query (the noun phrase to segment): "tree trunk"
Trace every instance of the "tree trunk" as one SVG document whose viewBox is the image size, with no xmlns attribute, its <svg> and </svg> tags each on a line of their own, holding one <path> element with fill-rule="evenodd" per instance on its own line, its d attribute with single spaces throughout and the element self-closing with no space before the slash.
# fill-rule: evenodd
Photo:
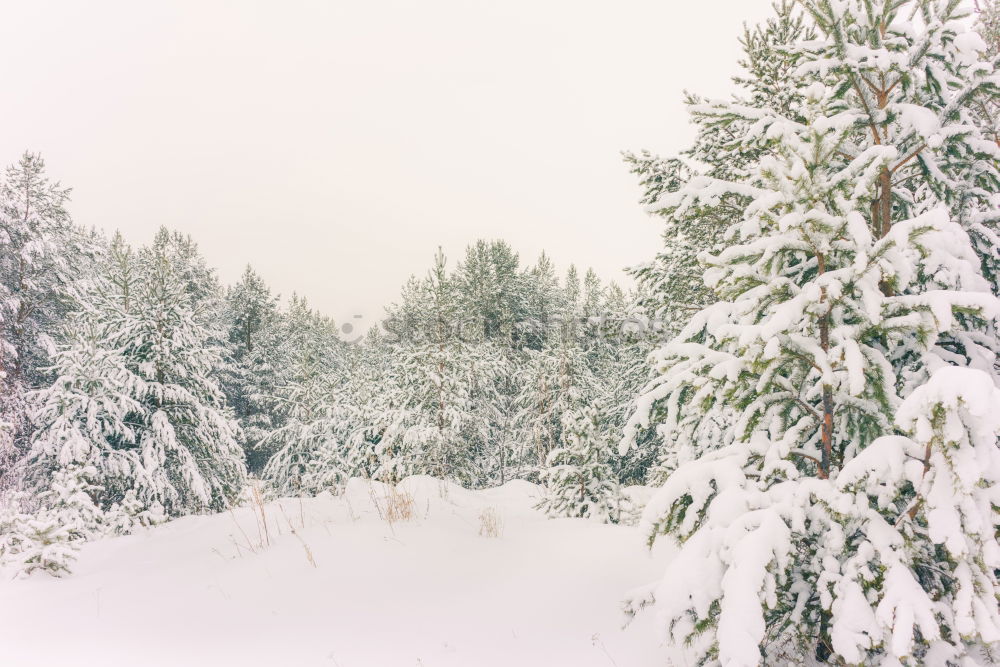
<svg viewBox="0 0 1000 667">
<path fill-rule="evenodd" d="M 822 391 L 822 410 L 821 437 L 822 451 L 820 468 L 818 472 L 819 477 L 824 479 L 828 478 L 831 470 L 832 460 L 833 413 L 834 407 L 832 395 L 832 389 L 829 384 L 824 383 Z M 830 308 L 822 315 L 819 323 L 821 349 L 828 354 L 830 345 L 829 340 Z M 817 255 L 819 275 L 825 274 L 825 256 L 821 252 Z M 827 302 L 827 293 L 825 288 L 821 288 L 820 304 Z"/>
</svg>

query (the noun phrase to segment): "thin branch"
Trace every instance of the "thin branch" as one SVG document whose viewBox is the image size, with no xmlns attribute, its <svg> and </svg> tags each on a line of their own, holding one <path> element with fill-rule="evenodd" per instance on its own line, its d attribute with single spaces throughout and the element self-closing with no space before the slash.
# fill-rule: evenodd
<svg viewBox="0 0 1000 667">
<path fill-rule="evenodd" d="M 851 82 L 854 89 L 858 95 L 867 115 L 868 115 L 869 119 L 868 125 L 871 130 L 875 143 L 881 145 L 882 142 L 873 119 L 874 117 L 862 90 L 858 84 L 856 79 L 852 77 Z"/>
<path fill-rule="evenodd" d="M 890 171 L 890 175 L 894 173 L 908 162 L 915 157 L 923 150 L 927 147 L 927 143 L 922 143 L 918 148 L 908 155 L 893 167 Z"/>
<path fill-rule="evenodd" d="M 803 400 L 797 396 L 793 397 L 793 398 L 800 406 L 806 410 L 808 414 L 815 418 L 817 421 L 822 422 L 822 419 L 819 413 Z"/>
<path fill-rule="evenodd" d="M 859 71 L 858 75 L 866 85 L 867 84 L 873 93 L 880 94 L 882 93 L 881 89 L 876 86 L 863 75 Z"/>
<path fill-rule="evenodd" d="M 789 454 L 813 461 L 818 467 L 822 465 L 820 460 L 813 456 L 797 450 L 790 450 Z"/>
</svg>

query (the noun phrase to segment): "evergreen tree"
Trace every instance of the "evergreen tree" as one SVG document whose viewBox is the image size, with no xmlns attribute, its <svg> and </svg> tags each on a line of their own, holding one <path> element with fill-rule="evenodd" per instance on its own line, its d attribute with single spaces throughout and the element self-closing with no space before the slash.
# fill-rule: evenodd
<svg viewBox="0 0 1000 667">
<path fill-rule="evenodd" d="M 399 432 L 396 447 L 399 452 L 407 452 L 412 461 L 406 466 L 442 478 L 460 479 L 469 484 L 468 474 L 477 426 L 473 410 L 474 376 L 469 363 L 473 344 L 457 335 L 460 307 L 458 286 L 447 273 L 445 256 L 438 250 L 434 266 L 423 283 L 421 298 L 426 305 L 422 312 L 421 329 L 426 332 L 426 338 L 421 342 L 403 347 L 400 351 L 399 377 L 404 384 L 399 408 L 405 412 L 405 428 Z M 482 325 L 482 337 L 499 333 L 499 311 L 487 311 L 480 313 L 481 320 L 469 334 L 474 336 Z"/>
<path fill-rule="evenodd" d="M 266 461 L 267 454 L 258 446 L 266 436 L 281 425 L 281 416 L 276 400 L 284 373 L 285 360 L 282 355 L 282 345 L 284 338 L 283 322 L 278 307 L 278 297 L 272 294 L 260 276 L 248 266 L 238 283 L 228 290 L 225 298 L 228 335 L 225 351 L 225 363 L 220 375 L 222 388 L 240 426 L 240 440 L 251 471 L 260 471 Z"/>
<path fill-rule="evenodd" d="M 168 258 L 156 245 L 135 253 L 117 236 L 110 248 L 109 258 L 92 289 L 82 296 L 83 308 L 72 323 L 74 338 L 55 355 L 56 382 L 34 396 L 36 429 L 28 462 L 35 488 L 47 489 L 55 475 L 69 466 L 85 466 L 96 471 L 86 480 L 97 489 L 98 506 L 105 511 L 124 501 L 130 491 L 146 509 L 162 505 L 172 516 L 225 508 L 241 493 L 246 477 L 242 454 L 234 438 L 235 425 L 225 414 L 222 393 L 210 375 L 220 360 L 198 320 L 196 304 Z"/>
<path fill-rule="evenodd" d="M 17 458 L 26 450 L 30 429 L 24 398 L 27 392 L 41 385 L 47 378 L 45 372 L 58 328 L 72 305 L 72 287 L 82 275 L 82 259 L 95 252 L 94 241 L 75 227 L 65 209 L 70 191 L 48 181 L 43 160 L 39 155 L 25 153 L 16 165 L 8 167 L 0 184 L 0 479 L 9 471 Z"/>
<path fill-rule="evenodd" d="M 583 287 L 582 314 L 583 318 L 598 318 L 606 314 L 605 311 L 606 299 L 605 288 L 596 273 L 592 268 L 588 268 L 584 278 Z"/>
<path fill-rule="evenodd" d="M 516 454 L 523 470 L 530 475 L 536 474 L 545 464 L 551 451 L 559 447 L 562 437 L 564 416 L 584 405 L 595 394 L 593 377 L 582 349 L 577 346 L 567 344 L 530 352 L 518 372 L 518 383 L 521 388 L 515 400 L 515 423 L 519 433 L 520 451 Z"/>
<path fill-rule="evenodd" d="M 200 324 L 207 329 L 217 343 L 221 336 L 221 318 L 223 311 L 224 290 L 215 270 L 208 265 L 192 237 L 162 226 L 156 234 L 150 247 L 150 251 L 163 256 L 169 264 L 183 286 L 183 290 L 198 307 L 196 313 Z"/>
<path fill-rule="evenodd" d="M 517 389 L 514 383 L 512 370 L 516 367 L 517 351 L 496 342 L 486 341 L 466 348 L 463 362 L 469 385 L 468 409 L 471 419 L 466 441 L 470 447 L 467 455 L 468 465 L 468 483 L 473 487 L 491 486 L 502 483 L 518 474 L 514 452 L 517 446 L 511 406 L 516 397 Z"/>
<path fill-rule="evenodd" d="M 562 309 L 562 293 L 553 263 L 544 252 L 539 257 L 536 264 L 525 272 L 525 281 L 527 285 L 527 293 L 525 309 L 525 316 L 521 329 L 525 347 L 536 350 L 540 349 L 549 342 L 550 328 L 554 319 Z"/>
<path fill-rule="evenodd" d="M 38 569 L 54 576 L 68 574 L 81 542 L 99 535 L 103 529 L 103 514 L 89 495 L 94 489 L 86 480 L 96 474 L 95 469 L 69 465 L 54 474 L 47 489 L 40 492 L 36 501 L 42 504 L 45 509 L 33 513 L 25 512 L 23 506 L 30 504 L 26 498 L 19 496 L 11 499 L 0 511 L 0 563 L 15 567 L 18 574 L 29 575 Z"/>
<path fill-rule="evenodd" d="M 694 180 L 707 178 L 739 181 L 745 178 L 747 169 L 768 149 L 767 142 L 743 140 L 754 121 L 752 116 L 718 115 L 699 96 L 688 95 L 686 101 L 697 130 L 694 145 L 679 158 L 665 159 L 645 151 L 639 154 L 625 153 L 625 159 L 632 172 L 638 176 L 643 190 L 640 201 L 648 211 L 664 219 L 663 248 L 652 262 L 639 265 L 630 270 L 642 289 L 641 303 L 648 316 L 658 321 L 668 336 L 676 335 L 698 310 L 714 301 L 714 293 L 704 282 L 700 255 L 720 250 L 724 233 L 739 217 L 748 200 L 742 193 L 730 190 L 720 191 L 718 201 L 706 201 L 685 211 L 683 218 L 661 206 L 661 199 Z M 744 74 L 733 79 L 740 89 L 732 104 L 757 109 L 772 109 L 790 118 L 800 120 L 797 109 L 801 102 L 801 87 L 794 74 L 801 58 L 785 49 L 789 43 L 813 38 L 815 34 L 802 17 L 793 12 L 793 2 L 784 0 L 775 5 L 776 16 L 761 26 L 746 29 L 741 41 L 745 57 L 740 62 Z"/>
<path fill-rule="evenodd" d="M 582 288 L 578 271 L 572 263 L 567 270 L 563 285 L 563 296 L 561 305 L 560 318 L 562 324 L 561 335 L 564 338 L 576 335 L 576 325 L 582 313 Z"/>
<path fill-rule="evenodd" d="M 259 337 L 264 329 L 276 319 L 278 297 L 271 294 L 270 290 L 258 274 L 248 265 L 238 283 L 228 290 L 227 296 L 231 321 L 230 340 L 240 344 L 239 353 L 251 355 L 256 347 L 260 347 Z"/>
<path fill-rule="evenodd" d="M 643 392 L 623 443 L 627 447 L 641 425 L 656 423 L 672 454 L 671 474 L 646 511 L 644 522 L 650 541 L 669 534 L 681 547 L 661 584 L 633 601 L 631 609 L 655 602 L 666 621 L 671 642 L 697 664 L 752 664 L 813 659 L 838 664 L 960 664 L 1000 638 L 997 604 L 1000 545 L 996 542 L 997 436 L 996 320 L 1000 305 L 987 278 L 979 225 L 990 216 L 985 189 L 996 163 L 995 143 L 980 140 L 968 114 L 977 96 L 995 94 L 993 67 L 975 58 L 977 41 L 967 37 L 957 2 L 806 0 L 802 5 L 821 36 L 786 47 L 801 62 L 788 86 L 803 92 L 803 102 L 792 115 L 775 104 L 758 108 L 729 103 L 710 104 L 701 112 L 747 131 L 738 143 L 760 151 L 742 179 L 696 178 L 657 202 L 678 220 L 731 194 L 748 202 L 727 234 L 733 244 L 707 260 L 706 280 L 721 300 L 699 312 L 674 340 L 654 354 L 656 378 Z M 992 167 L 971 169 L 972 161 L 992 160 Z"/>
<path fill-rule="evenodd" d="M 325 490 L 337 490 L 351 476 L 347 465 L 348 457 L 346 446 L 354 416 L 350 410 L 350 403 L 345 399 L 346 388 L 330 386 L 328 378 L 316 378 L 305 386 L 294 386 L 290 397 L 296 400 L 297 409 L 292 411 L 284 424 L 267 435 L 262 444 L 275 452 L 267 461 L 262 473 L 263 478 L 268 481 L 271 491 L 280 496 L 315 495 Z M 316 387 L 322 387 L 322 392 L 313 391 Z"/>
<path fill-rule="evenodd" d="M 350 428 L 347 433 L 347 465 L 350 475 L 390 481 L 398 468 L 392 444 L 395 440 L 395 434 L 402 426 L 400 406 L 405 404 L 404 383 L 398 374 L 401 365 L 397 363 L 399 348 L 389 343 L 387 336 L 383 336 L 377 327 L 367 334 L 363 347 L 353 349 L 349 361 L 347 376 L 349 385 L 346 395 L 351 398 L 353 409 Z"/>
<path fill-rule="evenodd" d="M 256 460 L 266 462 L 261 473 L 279 495 L 297 495 L 301 493 L 317 493 L 328 485 L 316 479 L 319 452 L 331 447 L 338 451 L 337 444 L 341 441 L 345 407 L 341 400 L 345 390 L 344 344 L 339 340 L 333 321 L 313 310 L 305 299 L 294 294 L 278 329 L 281 345 L 276 349 L 267 351 L 287 366 L 275 378 L 274 404 L 268 401 L 267 408 L 272 428 L 254 446 Z M 342 473 L 341 464 L 328 460 L 333 467 L 328 473 L 333 485 Z"/>
<path fill-rule="evenodd" d="M 602 432 L 599 409 L 594 406 L 586 406 L 563 414 L 562 420 L 562 446 L 550 452 L 540 478 L 545 487 L 545 495 L 537 507 L 552 517 L 572 517 L 595 518 L 605 522 L 617 522 L 619 513 L 619 493 L 617 480 L 610 464 L 611 452 L 610 442 Z"/>
<path fill-rule="evenodd" d="M 430 334 L 422 328 L 426 320 L 423 314 L 425 306 L 422 296 L 423 290 L 422 281 L 415 276 L 411 276 L 404 285 L 401 291 L 400 302 L 392 304 L 386 308 L 386 316 L 380 324 L 386 334 L 387 342 L 394 344 L 405 342 L 423 341 Z"/>
<path fill-rule="evenodd" d="M 594 377 L 595 393 L 601 408 L 600 424 L 602 433 L 608 438 L 616 440 L 620 438 L 628 418 L 631 414 L 633 400 L 649 379 L 648 355 L 656 338 L 636 311 L 640 308 L 637 296 L 626 294 L 613 282 L 608 289 L 601 324 L 587 348 L 588 365 Z M 625 456 L 615 457 L 612 462 L 621 483 L 642 484 L 647 481 L 647 473 L 660 452 L 654 443 L 644 441 L 638 446 L 631 449 Z M 648 434 L 642 436 L 648 440 Z"/>
<path fill-rule="evenodd" d="M 453 276 L 456 304 L 463 316 L 463 325 L 470 325 L 479 331 L 462 331 L 463 338 L 470 340 L 480 339 L 513 342 L 517 323 L 523 319 L 525 309 L 526 293 L 524 278 L 519 271 L 519 256 L 503 241 L 488 242 L 480 240 L 467 248 L 465 258 Z"/>
</svg>

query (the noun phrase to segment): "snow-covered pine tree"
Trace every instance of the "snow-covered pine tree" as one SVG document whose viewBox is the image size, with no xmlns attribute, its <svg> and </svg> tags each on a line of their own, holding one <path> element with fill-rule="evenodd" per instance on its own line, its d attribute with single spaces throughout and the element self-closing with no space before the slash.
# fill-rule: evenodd
<svg viewBox="0 0 1000 667">
<path fill-rule="evenodd" d="M 462 338 L 469 340 L 498 340 L 509 345 L 514 341 L 517 323 L 524 318 L 527 296 L 524 276 L 519 270 L 519 257 L 506 242 L 478 240 L 467 248 L 465 257 L 451 277 L 456 305 L 463 317 L 460 334 Z"/>
<path fill-rule="evenodd" d="M 604 522 L 617 522 L 619 513 L 619 490 L 617 478 L 610 464 L 612 446 L 601 423 L 601 412 L 597 405 L 587 405 L 565 413 L 562 417 L 561 446 L 550 452 L 539 478 L 545 487 L 545 494 L 537 507 L 551 517 L 571 517 L 594 518 Z"/>
<path fill-rule="evenodd" d="M 154 246 L 135 253 L 117 236 L 93 286 L 81 295 L 82 309 L 72 322 L 73 341 L 60 349 L 55 358 L 56 382 L 33 395 L 33 418 L 37 426 L 27 464 L 36 489 L 48 489 L 53 478 L 69 466 L 87 466 L 95 471 L 86 481 L 99 489 L 94 498 L 103 511 L 130 499 L 129 492 L 148 510 L 161 505 L 171 516 L 226 508 L 242 491 L 246 473 L 241 451 L 234 438 L 235 425 L 225 414 L 222 394 L 210 375 L 220 362 L 217 352 L 209 343 L 206 331 L 198 324 L 197 307 L 167 256 Z"/>
<path fill-rule="evenodd" d="M 588 323 L 585 306 L 597 313 L 604 310 L 603 290 L 595 273 L 588 272 L 589 290 L 584 290 L 576 267 L 571 265 L 566 273 L 556 312 L 551 317 L 547 327 L 546 344 L 539 350 L 527 350 L 515 371 L 520 389 L 512 405 L 515 411 L 514 422 L 520 447 L 516 454 L 521 469 L 530 477 L 544 469 L 550 452 L 557 448 L 562 439 L 563 417 L 600 396 L 600 379 L 594 375 L 595 361 L 592 352 L 602 334 L 600 316 L 595 314 L 593 326 Z"/>
<path fill-rule="evenodd" d="M 504 241 L 479 241 L 467 247 L 464 259 L 451 277 L 455 294 L 458 352 L 465 361 L 461 364 L 468 380 L 468 410 L 472 417 L 467 463 L 471 483 L 476 487 L 507 480 L 514 462 L 512 454 L 514 448 L 511 409 L 517 390 L 511 379 L 511 369 L 517 364 L 521 348 L 537 344 L 542 332 L 529 321 L 532 293 L 536 294 L 535 305 L 544 307 L 545 296 L 533 290 L 531 273 L 520 270 L 518 254 Z"/>
<path fill-rule="evenodd" d="M 595 382 L 582 348 L 568 341 L 536 351 L 527 350 L 527 357 L 517 370 L 517 382 L 520 388 L 514 404 L 515 410 L 514 420 L 520 446 L 515 454 L 520 468 L 527 476 L 534 477 L 545 466 L 550 452 L 557 448 L 562 439 L 563 417 L 586 403 L 596 395 Z"/>
<path fill-rule="evenodd" d="M 4 485 L 3 478 L 17 459 L 26 451 L 30 433 L 24 398 L 28 390 L 36 388 L 49 379 L 42 369 L 48 365 L 54 337 L 72 303 L 70 287 L 84 276 L 82 259 L 92 255 L 96 249 L 95 241 L 73 225 L 65 208 L 70 191 L 46 179 L 44 162 L 40 156 L 26 152 L 16 164 L 7 168 L 0 183 L 0 426 L 0 488 Z"/>
<path fill-rule="evenodd" d="M 467 484 L 476 428 L 472 402 L 474 388 L 468 360 L 473 341 L 463 340 L 464 335 L 480 342 L 500 324 L 486 311 L 480 314 L 482 321 L 475 321 L 472 329 L 462 331 L 459 319 L 459 294 L 456 283 L 447 272 L 445 257 L 439 248 L 432 268 L 422 283 L 419 339 L 400 349 L 398 378 L 404 383 L 400 408 L 405 411 L 405 429 L 399 432 L 396 443 L 389 443 L 404 457 L 413 457 L 407 467 L 441 478 L 461 480 Z"/>
<path fill-rule="evenodd" d="M 699 312 L 678 336 L 655 354 L 657 377 L 642 394 L 622 445 L 628 446 L 639 425 L 655 422 L 674 455 L 674 471 L 645 512 L 644 525 L 651 541 L 669 534 L 681 547 L 661 583 L 630 602 L 630 611 L 655 603 L 666 622 L 670 642 L 693 663 L 737 665 L 817 661 L 838 664 L 975 664 L 1000 637 L 996 500 L 1000 491 L 995 353 L 1000 304 L 983 274 L 985 262 L 974 226 L 992 216 L 983 185 L 996 163 L 995 143 L 981 140 L 967 112 L 979 94 L 995 94 L 994 67 L 975 58 L 982 41 L 966 31 L 958 3 L 881 0 L 805 0 L 802 4 L 821 36 L 787 47 L 803 59 L 791 84 L 806 94 L 797 120 L 774 109 L 727 103 L 704 105 L 700 113 L 743 122 L 749 134 L 741 143 L 764 151 L 738 182 L 698 176 L 659 203 L 679 220 L 696 207 L 714 205 L 727 192 L 749 201 L 729 233 L 730 246 L 707 261 L 706 279 L 721 301 Z"/>
<path fill-rule="evenodd" d="M 240 353 L 249 354 L 261 346 L 259 339 L 261 332 L 277 318 L 278 297 L 273 295 L 263 279 L 248 265 L 238 282 L 228 290 L 227 297 L 229 304 L 229 316 L 231 321 L 230 339 L 241 344 Z"/>
<path fill-rule="evenodd" d="M 391 444 L 404 426 L 399 406 L 403 401 L 400 380 L 394 375 L 397 365 L 397 352 L 375 328 L 369 332 L 363 344 L 348 346 L 334 365 L 295 373 L 299 379 L 281 390 L 288 409 L 284 424 L 269 434 L 262 443 L 265 449 L 274 450 L 261 476 L 268 482 L 271 492 L 280 495 L 313 495 L 326 491 L 339 489 L 351 476 L 396 482 L 403 467 Z"/>
<path fill-rule="evenodd" d="M 605 291 L 606 289 L 600 278 L 592 268 L 588 268 L 585 274 L 583 285 L 583 296 L 581 306 L 583 318 L 599 318 L 605 314 L 606 296 Z"/>
<path fill-rule="evenodd" d="M 468 408 L 471 418 L 467 441 L 469 445 L 468 457 L 469 483 L 472 487 L 494 486 L 520 475 L 515 454 L 518 446 L 512 408 L 518 389 L 514 380 L 514 370 L 520 356 L 518 351 L 498 340 L 475 343 L 465 347 L 462 364 L 470 388 Z"/>
<path fill-rule="evenodd" d="M 724 231 L 738 219 L 746 202 L 744 197 L 732 192 L 721 193 L 720 200 L 687 210 L 683 219 L 659 206 L 662 196 L 676 190 L 698 175 L 735 181 L 744 178 L 746 170 L 767 148 L 766 144 L 741 142 L 751 121 L 738 117 L 701 113 L 703 99 L 689 94 L 686 100 L 697 130 L 694 145 L 678 158 L 663 158 L 644 151 L 638 154 L 624 153 L 625 161 L 639 180 L 642 191 L 640 202 L 648 211 L 664 219 L 663 248 L 652 261 L 629 269 L 641 287 L 641 304 L 649 317 L 657 321 L 668 336 L 676 335 L 697 311 L 714 300 L 714 294 L 704 283 L 699 254 L 718 250 Z M 775 5 L 776 15 L 761 26 L 747 27 L 741 40 L 744 56 L 740 63 L 744 74 L 733 79 L 740 89 L 733 103 L 754 108 L 771 108 L 793 119 L 801 95 L 793 75 L 799 57 L 782 50 L 780 46 L 816 36 L 803 17 L 793 12 L 792 0 L 783 0 Z"/>
<path fill-rule="evenodd" d="M 343 466 L 330 452 L 339 453 L 346 423 L 344 348 L 333 321 L 312 309 L 304 298 L 294 294 L 283 317 L 279 335 L 283 344 L 273 353 L 287 366 L 278 378 L 281 384 L 274 391 L 277 404 L 273 418 L 280 426 L 270 431 L 255 447 L 267 462 L 262 473 L 274 492 L 283 495 L 313 494 L 343 481 Z M 326 470 L 321 470 L 319 462 L 320 457 L 325 459 Z"/>
<path fill-rule="evenodd" d="M 449 273 L 440 249 L 426 278 L 412 278 L 403 289 L 400 302 L 391 307 L 385 325 L 392 337 L 377 343 L 384 346 L 390 367 L 375 374 L 384 377 L 374 395 L 377 411 L 358 404 L 354 412 L 368 414 L 363 432 L 355 431 L 352 440 L 371 449 L 370 459 L 378 462 L 376 476 L 391 481 L 417 473 L 453 479 L 468 486 L 482 486 L 507 477 L 513 444 L 509 405 L 515 392 L 508 369 L 514 362 L 519 312 L 524 309 L 524 274 L 517 271 L 517 257 L 506 244 L 480 242 L 468 248 L 465 261 L 454 273 Z"/>
<path fill-rule="evenodd" d="M 582 287 L 578 271 L 575 265 L 571 264 L 567 270 L 563 283 L 562 291 L 561 308 L 557 315 L 555 329 L 562 343 L 570 344 L 578 334 L 578 325 L 583 312 L 582 307 Z"/>
<path fill-rule="evenodd" d="M 366 336 L 363 345 L 352 349 L 348 359 L 347 374 L 349 387 L 346 391 L 354 407 L 346 442 L 347 468 L 351 475 L 391 482 L 396 469 L 391 444 L 395 439 L 395 433 L 401 426 L 403 412 L 399 407 L 405 404 L 402 380 L 397 376 L 401 366 L 398 362 L 399 350 L 378 327 L 373 327 Z"/>
<path fill-rule="evenodd" d="M 240 426 L 240 439 L 250 470 L 256 472 L 261 470 L 271 452 L 262 451 L 259 445 L 266 436 L 281 425 L 282 421 L 276 399 L 287 365 L 283 356 L 284 329 L 277 296 L 273 295 L 263 279 L 248 265 L 240 280 L 227 291 L 225 299 L 225 320 L 228 333 L 225 350 L 225 364 L 220 373 L 221 386 Z"/>
<path fill-rule="evenodd" d="M 18 495 L 0 510 L 0 564 L 13 567 L 19 575 L 29 575 L 38 569 L 56 577 L 68 574 L 81 542 L 100 534 L 105 530 L 103 513 L 93 502 L 91 495 L 96 489 L 87 480 L 95 476 L 97 471 L 92 468 L 70 465 L 55 472 L 49 483 L 49 488 L 39 493 L 34 502 L 43 506 L 40 511 L 28 512 L 26 506 L 32 504 L 28 498 Z"/>
<path fill-rule="evenodd" d="M 352 427 L 356 427 L 356 417 L 347 394 L 348 388 L 334 382 L 330 375 L 310 377 L 304 384 L 288 386 L 285 396 L 292 406 L 283 425 L 268 434 L 261 442 L 262 446 L 275 452 L 267 461 L 262 473 L 272 492 L 280 496 L 314 495 L 326 490 L 336 490 L 349 478 L 347 444 Z"/>
<path fill-rule="evenodd" d="M 527 291 L 524 320 L 520 324 L 519 338 L 524 342 L 523 347 L 538 350 L 549 342 L 550 328 L 554 317 L 562 310 L 562 294 L 552 261 L 543 251 L 539 257 L 535 265 L 524 272 Z"/>
<path fill-rule="evenodd" d="M 202 326 L 208 330 L 214 344 L 219 344 L 223 339 L 224 290 L 215 270 L 209 266 L 193 238 L 180 232 L 161 227 L 155 236 L 148 251 L 164 256 L 183 287 L 184 291 L 197 306 L 195 314 Z"/>
<path fill-rule="evenodd" d="M 647 358 L 655 340 L 640 312 L 639 302 L 636 294 L 628 295 L 613 282 L 609 287 L 603 305 L 600 325 L 587 345 L 588 366 L 591 370 L 597 400 L 601 407 L 600 424 L 602 433 L 614 440 L 620 438 L 625 424 L 631 414 L 633 400 L 649 379 L 650 373 Z M 611 460 L 620 481 L 635 484 L 645 484 L 647 473 L 658 456 L 658 448 L 644 441 L 625 455 Z"/>
</svg>

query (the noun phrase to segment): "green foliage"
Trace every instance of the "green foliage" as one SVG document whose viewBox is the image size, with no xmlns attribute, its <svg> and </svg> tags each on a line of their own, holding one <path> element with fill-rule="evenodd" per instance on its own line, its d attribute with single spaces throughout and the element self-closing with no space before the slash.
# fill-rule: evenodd
<svg viewBox="0 0 1000 667">
<path fill-rule="evenodd" d="M 602 433 L 601 412 L 594 406 L 587 406 L 565 414 L 562 418 L 561 446 L 549 453 L 541 478 L 545 486 L 545 494 L 537 507 L 552 517 L 594 518 L 604 522 L 617 522 L 620 514 L 620 497 L 617 479 L 609 462 L 612 454 L 611 444 Z"/>
</svg>

